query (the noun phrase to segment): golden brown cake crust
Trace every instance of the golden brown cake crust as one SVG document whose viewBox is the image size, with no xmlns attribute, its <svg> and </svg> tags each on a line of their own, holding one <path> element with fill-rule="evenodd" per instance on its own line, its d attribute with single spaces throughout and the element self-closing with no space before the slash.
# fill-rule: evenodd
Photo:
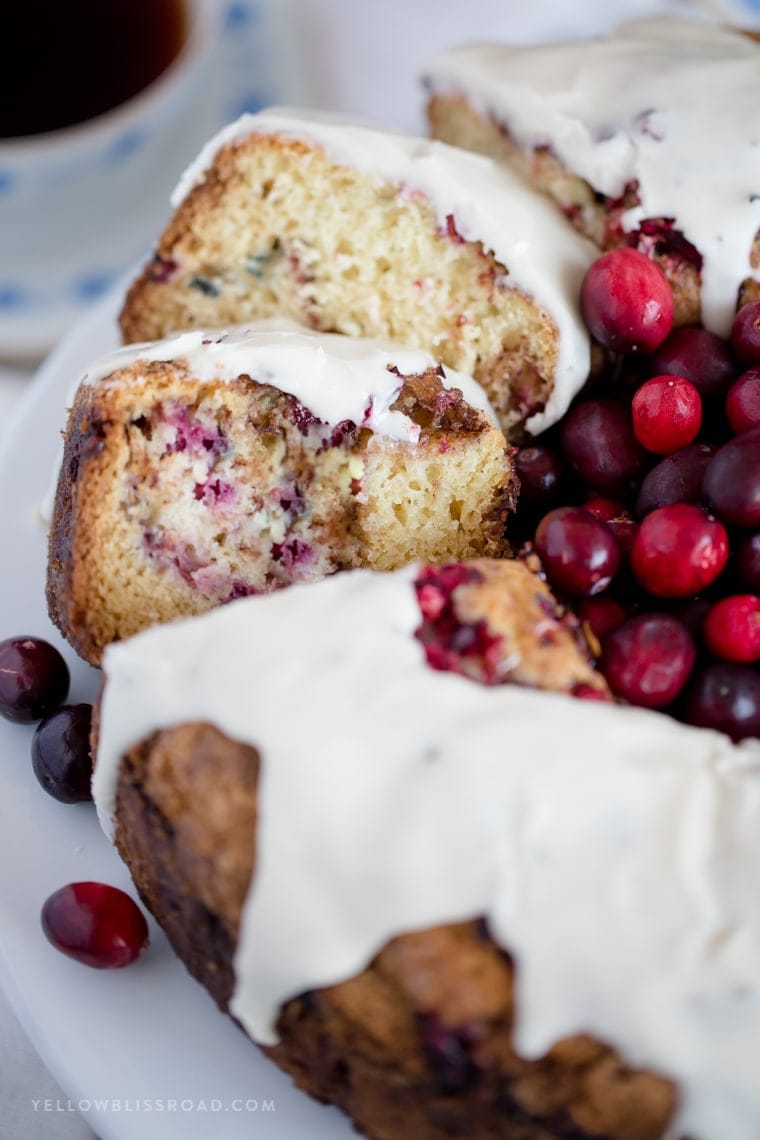
<svg viewBox="0 0 760 1140">
<path fill-rule="evenodd" d="M 263 1050 L 307 1092 L 346 1110 L 363 1133 L 374 1140 L 441 1140 L 445 1137 L 490 1140 L 658 1140 L 674 1107 L 674 1087 L 661 1077 L 628 1068 L 612 1050 L 583 1035 L 559 1043 L 542 1060 L 527 1062 L 516 1055 L 510 1041 L 515 999 L 515 969 L 509 957 L 492 941 L 483 922 L 473 921 L 403 935 L 385 946 L 362 974 L 339 985 L 301 995 L 284 1006 L 278 1022 L 279 1045 Z M 123 761 L 117 803 L 117 843 L 140 892 L 189 970 L 226 1011 L 233 987 L 232 959 L 245 887 L 253 870 L 258 758 L 254 749 L 232 742 L 210 725 L 196 724 L 163 731 L 130 751 Z M 230 874 L 221 885 L 220 859 Z"/>
</svg>

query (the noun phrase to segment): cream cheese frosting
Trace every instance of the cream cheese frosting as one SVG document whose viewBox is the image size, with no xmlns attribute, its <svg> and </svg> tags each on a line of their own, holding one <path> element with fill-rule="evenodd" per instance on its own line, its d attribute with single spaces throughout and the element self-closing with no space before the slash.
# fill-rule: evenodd
<svg viewBox="0 0 760 1140">
<path fill-rule="evenodd" d="M 580 314 L 578 299 L 582 278 L 597 251 L 572 230 L 550 205 L 515 174 L 490 160 L 440 143 L 384 130 L 337 115 L 277 108 L 254 115 L 245 115 L 216 135 L 184 173 L 171 200 L 176 208 L 203 176 L 221 147 L 252 133 L 276 134 L 318 145 L 335 161 L 427 196 L 435 209 L 439 224 L 445 231 L 447 217 L 454 217 L 457 231 L 465 240 L 480 241 L 508 270 L 508 283 L 534 299 L 556 324 L 559 335 L 559 356 L 552 393 L 544 410 L 528 419 L 526 427 L 535 434 L 558 420 L 587 379 L 589 368 L 589 339 Z"/>
<path fill-rule="evenodd" d="M 402 387 L 404 376 L 422 373 L 431 368 L 440 368 L 441 383 L 448 388 L 458 388 L 471 406 L 481 410 L 495 426 L 497 419 L 481 386 L 469 375 L 442 367 L 429 353 L 380 340 L 316 332 L 285 318 L 263 320 L 227 330 L 193 330 L 159 341 L 124 346 L 95 362 L 86 372 L 83 383 L 102 383 L 117 371 L 139 362 L 182 361 L 192 375 L 203 381 L 215 379 L 229 381 L 245 374 L 294 396 L 319 419 L 332 425 L 348 419 L 396 441 L 417 442 L 421 430 L 409 417 L 391 408 Z"/>
<path fill-rule="evenodd" d="M 257 805 L 257 871 L 244 906 L 232 1010 L 255 1040 L 272 1043 L 279 1005 L 303 990 L 336 983 L 362 970 L 388 939 L 404 932 L 485 915 L 493 935 L 517 961 L 518 1006 L 514 1043 L 524 1056 L 537 1057 L 568 1034 L 589 1033 L 613 1045 L 629 1063 L 658 1071 L 679 1082 L 679 1107 L 668 1136 L 707 1140 L 756 1140 L 760 1108 L 757 1051 L 760 997 L 760 741 L 735 745 L 718 733 L 685 727 L 663 715 L 513 687 L 486 687 L 428 667 L 413 631 L 421 623 L 413 588 L 415 566 L 387 575 L 360 570 L 274 594 L 235 602 L 204 617 L 159 627 L 107 649 L 94 794 L 103 825 L 111 827 L 120 756 L 159 727 L 208 719 L 233 739 L 253 744 L 262 756 Z"/>
<path fill-rule="evenodd" d="M 620 197 L 628 183 L 637 181 L 640 205 L 623 216 L 624 230 L 634 230 L 644 218 L 670 217 L 703 256 L 702 291 L 703 320 L 707 327 L 724 336 L 729 330 L 741 281 L 760 274 L 749 264 L 753 240 L 760 226 L 760 141 L 757 92 L 760 87 L 760 46 L 748 36 L 711 24 L 666 18 L 626 22 L 610 39 L 524 47 L 477 43 L 448 51 L 432 61 L 425 75 L 433 90 L 462 92 L 479 111 L 496 116 L 524 149 L 548 144 L 566 168 L 609 197 Z"/>
</svg>

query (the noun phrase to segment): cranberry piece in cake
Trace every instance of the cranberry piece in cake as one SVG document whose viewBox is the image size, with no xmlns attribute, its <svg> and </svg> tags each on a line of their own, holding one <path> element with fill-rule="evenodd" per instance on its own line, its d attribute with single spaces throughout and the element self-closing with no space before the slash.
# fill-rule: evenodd
<svg viewBox="0 0 760 1140">
<path fill-rule="evenodd" d="M 643 476 L 649 461 L 647 454 L 635 438 L 629 410 L 623 405 L 610 399 L 595 399 L 579 403 L 568 414 L 561 428 L 561 446 L 570 466 L 586 486 L 607 495 L 617 496 L 625 493 Z"/>
<path fill-rule="evenodd" d="M 753 368 L 742 374 L 730 389 L 726 398 L 726 413 L 731 428 L 735 434 L 740 434 L 760 427 L 760 368 Z"/>
<path fill-rule="evenodd" d="M 619 569 L 620 553 L 609 526 L 582 508 L 563 507 L 551 512 L 543 518 L 537 529 L 535 539 L 536 548 L 550 582 L 556 589 L 575 597 L 588 597 L 603 591 L 610 583 Z"/>
<path fill-rule="evenodd" d="M 694 385 L 682 377 L 664 375 L 651 378 L 640 387 L 634 396 L 632 404 L 633 428 L 637 439 L 646 449 L 657 454 L 668 455 L 692 443 L 698 434 L 702 423 L 702 404 L 700 395 Z"/>
<path fill-rule="evenodd" d="M 734 319 L 731 330 L 731 343 L 736 355 L 742 363 L 753 364 L 760 363 L 760 301 L 755 300 L 745 305 L 739 310 Z"/>
<path fill-rule="evenodd" d="M 736 741 L 750 737 L 760 737 L 760 673 L 748 666 L 731 663 L 721 663 L 706 667 L 694 680 L 689 693 L 686 711 L 686 720 L 691 724 L 724 732 Z"/>
<path fill-rule="evenodd" d="M 69 671 L 65 661 L 57 649 L 43 639 L 32 637 L 14 637 L 0 642 L 0 715 L 19 723 L 32 723 L 44 717 L 67 698 L 70 680 Z"/>
<path fill-rule="evenodd" d="M 696 652 L 693 640 L 683 624 L 670 615 L 652 614 L 633 618 L 605 637 L 601 668 L 613 692 L 634 705 L 652 708 L 663 708 L 672 703 L 685 686 L 695 662 Z"/>
<path fill-rule="evenodd" d="M 673 295 L 666 277 L 656 264 L 639 251 L 629 248 L 620 248 L 604 254 L 595 261 L 587 272 L 581 288 L 581 303 L 584 319 L 593 337 L 605 347 L 617 352 L 651 352 L 663 342 L 672 329 L 674 312 Z"/>
<path fill-rule="evenodd" d="M 642 522 L 633 544 L 631 555 L 631 564 L 637 580 L 650 593 L 659 598 L 686 598 L 695 596 L 714 581 L 725 567 L 728 556 L 728 536 L 722 524 L 697 506 L 679 503 L 662 507 L 648 514 Z"/>
<path fill-rule="evenodd" d="M 44 933 L 53 946 L 66 955 L 86 965 L 99 969 L 112 969 L 127 966 L 137 958 L 148 944 L 148 927 L 142 912 L 128 895 L 113 886 L 96 882 L 86 881 L 66 885 L 55 892 L 47 899 L 42 909 L 41 920 Z"/>
<path fill-rule="evenodd" d="M 706 329 L 699 327 L 685 327 L 675 330 L 655 353 L 652 362 L 652 375 L 666 374 L 675 375 L 687 379 L 695 386 L 705 401 L 724 396 L 736 376 L 737 368 L 729 345 L 723 339 Z"/>
<path fill-rule="evenodd" d="M 92 799 L 90 786 L 92 771 L 92 762 L 89 745 L 92 717 L 92 706 L 84 703 L 70 706 L 63 706 L 44 719 L 36 729 L 32 741 L 32 763 L 34 772 L 43 789 L 56 799 L 64 803 L 84 802 Z"/>
<path fill-rule="evenodd" d="M 754 528 L 760 526 L 760 428 L 736 437 L 723 445 L 706 468 L 703 487 L 707 501 L 724 522 L 741 527 Z"/>
<path fill-rule="evenodd" d="M 753 594 L 727 596 L 717 602 L 709 612 L 704 623 L 703 634 L 705 642 L 713 654 L 724 660 L 742 663 L 755 663 L 760 661 L 760 596 Z"/>
</svg>

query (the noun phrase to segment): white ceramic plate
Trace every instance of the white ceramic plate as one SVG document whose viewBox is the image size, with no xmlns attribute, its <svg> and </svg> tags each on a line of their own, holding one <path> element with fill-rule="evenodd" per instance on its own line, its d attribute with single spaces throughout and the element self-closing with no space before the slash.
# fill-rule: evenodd
<svg viewBox="0 0 760 1140">
<path fill-rule="evenodd" d="M 39 911 L 48 894 L 66 882 L 89 879 L 105 881 L 134 892 L 126 870 L 99 828 L 92 805 L 63 805 L 49 798 L 37 784 L 30 766 L 31 729 L 0 720 L 0 979 L 21 1021 L 51 1071 L 102 1140 L 222 1140 L 254 1136 L 263 1140 L 345 1140 L 356 1135 L 338 1111 L 321 1107 L 296 1090 L 216 1007 L 174 956 L 161 932 L 152 924 L 150 949 L 134 966 L 122 971 L 93 971 L 66 958 L 49 946 L 40 929 Z M 121 295 L 120 289 L 82 321 L 42 368 L 6 434 L 6 445 L 0 456 L 0 534 L 4 535 L 0 604 L 0 639 L 21 634 L 43 635 L 62 648 L 72 669 L 71 702 L 93 699 L 99 677 L 65 648 L 47 618 L 44 595 L 45 535 L 38 508 L 48 492 L 58 453 L 58 438 L 70 392 L 91 359 L 117 345 L 115 318 Z"/>
</svg>

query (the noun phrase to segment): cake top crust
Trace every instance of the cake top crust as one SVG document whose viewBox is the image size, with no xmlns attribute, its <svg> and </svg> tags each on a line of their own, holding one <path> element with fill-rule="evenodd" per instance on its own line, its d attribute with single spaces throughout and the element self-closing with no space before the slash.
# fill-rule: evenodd
<svg viewBox="0 0 760 1140">
<path fill-rule="evenodd" d="M 672 18 L 626 22 L 608 39 L 528 46 L 473 44 L 446 51 L 429 64 L 425 77 L 432 90 L 463 92 L 478 110 L 496 115 L 522 147 L 548 146 L 566 168 L 612 199 L 620 198 L 629 184 L 637 182 L 640 204 L 623 215 L 624 230 L 634 230 L 644 218 L 670 218 L 703 256 L 702 307 L 705 326 L 724 336 L 730 329 L 740 283 L 758 272 L 749 264 L 753 241 L 760 225 L 760 150 L 757 135 L 757 93 L 760 82 L 760 48 L 755 40 L 730 29 Z"/>
<path fill-rule="evenodd" d="M 348 419 L 377 433 L 398 441 L 417 442 L 421 430 L 408 416 L 392 408 L 406 376 L 437 368 L 443 387 L 459 389 L 469 405 L 483 412 L 491 424 L 497 425 L 496 417 L 481 386 L 471 376 L 439 365 L 429 353 L 380 340 L 317 332 L 284 318 L 252 322 L 226 330 L 192 330 L 158 341 L 123 347 L 91 364 L 83 380 L 90 384 L 113 382 L 116 374 L 140 362 L 175 361 L 200 381 L 217 380 L 231 381 L 244 374 L 294 396 L 319 419 L 332 425 Z"/>
<path fill-rule="evenodd" d="M 457 234 L 466 241 L 481 242 L 507 269 L 506 283 L 527 294 L 553 320 L 558 332 L 558 361 L 553 389 L 545 408 L 527 421 L 527 430 L 534 435 L 558 420 L 588 377 L 590 355 L 589 338 L 581 317 L 578 300 L 582 276 L 597 254 L 592 245 L 574 231 L 542 196 L 509 170 L 492 160 L 438 142 L 385 130 L 335 114 L 276 108 L 253 115 L 245 115 L 216 134 L 184 173 L 171 200 L 176 208 L 201 180 L 221 148 L 257 134 L 277 135 L 320 147 L 335 163 L 357 169 L 379 180 L 394 183 L 404 195 L 424 195 L 433 206 L 442 233 L 448 230 L 448 219 L 453 219 Z"/>
<path fill-rule="evenodd" d="M 484 916 L 494 937 L 515 957 L 518 983 L 517 1050 L 536 1057 L 564 1037 L 587 1032 L 615 1047 L 628 1062 L 669 1075 L 680 1084 L 680 1106 L 669 1136 L 753 1140 L 760 1114 L 756 1051 L 760 993 L 760 742 L 733 743 L 721 734 L 680 725 L 664 715 L 504 685 L 488 687 L 428 667 L 414 631 L 420 625 L 412 566 L 388 575 L 360 570 L 276 594 L 235 602 L 202 618 L 158 628 L 108 648 L 94 792 L 102 822 L 110 829 L 120 755 L 159 728 L 203 719 L 260 752 L 256 872 L 243 913 L 232 1011 L 256 1040 L 271 1043 L 278 1006 L 296 993 L 337 982 L 362 970 L 384 944 L 399 933 Z"/>
</svg>

